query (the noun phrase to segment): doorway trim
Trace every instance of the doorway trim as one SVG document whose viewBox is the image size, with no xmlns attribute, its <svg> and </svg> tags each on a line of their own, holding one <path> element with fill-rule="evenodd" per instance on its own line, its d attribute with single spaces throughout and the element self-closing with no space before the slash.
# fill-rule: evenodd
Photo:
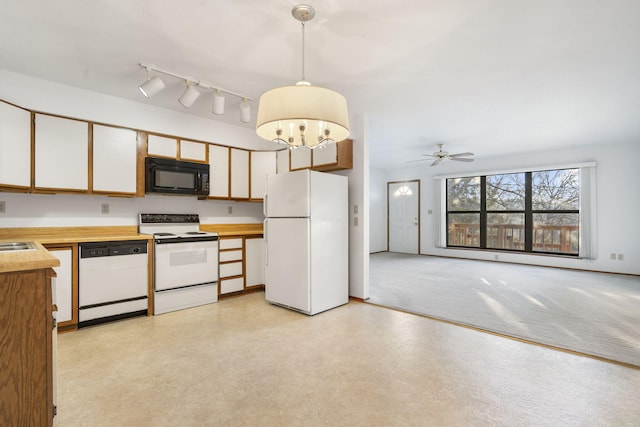
<svg viewBox="0 0 640 427">
<path fill-rule="evenodd" d="M 411 179 L 413 180 L 392 181 L 388 181 L 387 184 L 386 198 L 387 200 L 387 231 L 386 248 L 388 252 L 390 247 L 389 243 L 390 239 L 390 196 L 389 198 L 390 191 L 390 187 L 392 184 L 417 183 L 418 189 L 418 231 L 418 255 L 422 254 L 421 253 L 421 192 L 420 179 Z"/>
</svg>

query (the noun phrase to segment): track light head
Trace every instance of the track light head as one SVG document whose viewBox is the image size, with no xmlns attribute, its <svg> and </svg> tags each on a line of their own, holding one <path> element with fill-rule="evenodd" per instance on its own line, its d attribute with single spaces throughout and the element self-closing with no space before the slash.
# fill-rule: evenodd
<svg viewBox="0 0 640 427">
<path fill-rule="evenodd" d="M 240 120 L 242 123 L 246 123 L 250 122 L 251 118 L 251 115 L 250 106 L 246 98 L 243 98 L 243 101 L 241 102 L 239 107 L 240 111 Z"/>
<path fill-rule="evenodd" d="M 184 92 L 179 99 L 179 103 L 186 108 L 190 108 L 196 100 L 200 95 L 200 92 L 190 85 L 189 80 L 185 80 L 186 88 Z"/>
<path fill-rule="evenodd" d="M 161 91 L 165 86 L 164 82 L 157 76 L 152 77 L 154 78 L 149 79 L 148 72 L 147 70 L 147 80 L 138 87 L 140 91 L 145 97 L 149 98 Z"/>
<path fill-rule="evenodd" d="M 221 115 L 224 114 L 225 100 L 225 96 L 219 91 L 221 90 L 216 90 L 213 94 L 213 105 L 212 112 L 217 115 Z"/>
</svg>

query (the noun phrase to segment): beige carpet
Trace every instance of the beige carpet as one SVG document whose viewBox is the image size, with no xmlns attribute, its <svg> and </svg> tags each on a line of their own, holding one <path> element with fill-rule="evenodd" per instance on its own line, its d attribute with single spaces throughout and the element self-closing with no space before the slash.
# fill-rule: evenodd
<svg viewBox="0 0 640 427">
<path fill-rule="evenodd" d="M 482 261 L 400 254 L 384 252 L 370 255 L 370 302 L 430 316 L 548 345 L 575 351 L 640 367 L 640 277 L 636 276 L 612 274 Z"/>
</svg>

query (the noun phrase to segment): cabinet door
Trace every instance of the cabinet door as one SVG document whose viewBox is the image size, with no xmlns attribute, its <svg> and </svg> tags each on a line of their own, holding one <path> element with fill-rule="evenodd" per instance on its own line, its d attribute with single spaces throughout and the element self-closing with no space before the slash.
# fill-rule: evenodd
<svg viewBox="0 0 640 427">
<path fill-rule="evenodd" d="M 321 147 L 317 148 L 313 150 L 313 158 L 312 160 L 313 166 L 332 165 L 338 163 L 337 154 L 337 143 L 329 143 Z"/>
<path fill-rule="evenodd" d="M 309 168 L 311 167 L 311 150 L 304 146 L 294 149 L 290 150 L 290 170 L 295 170 Z"/>
<path fill-rule="evenodd" d="M 31 112 L 0 101 L 0 185 L 30 187 L 31 151 L 31 137 L 30 113 Z"/>
<path fill-rule="evenodd" d="M 147 152 L 149 156 L 153 156 L 168 157 L 176 159 L 178 158 L 178 142 L 176 138 L 171 138 L 155 135 L 148 135 L 147 148 Z"/>
<path fill-rule="evenodd" d="M 210 189 L 209 196 L 211 197 L 224 198 L 229 198 L 229 148 L 213 145 L 208 145 L 209 154 L 210 176 Z"/>
<path fill-rule="evenodd" d="M 88 123 L 80 121 L 45 115 L 36 114 L 35 119 L 35 187 L 49 189 L 88 190 Z"/>
<path fill-rule="evenodd" d="M 247 287 L 251 286 L 262 285 L 264 284 L 264 272 L 265 268 L 264 261 L 264 238 L 245 238 L 245 283 Z"/>
<path fill-rule="evenodd" d="M 289 152 L 288 148 L 283 150 L 277 151 L 276 157 L 277 157 L 276 161 L 277 165 L 277 172 L 278 174 L 282 173 L 286 173 L 290 171 L 289 158 Z"/>
<path fill-rule="evenodd" d="M 276 152 L 251 152 L 251 199 L 263 199 L 264 195 L 266 192 L 266 179 L 267 175 L 276 173 Z"/>
<path fill-rule="evenodd" d="M 72 292 L 73 288 L 72 265 L 72 248 L 67 249 L 49 249 L 51 254 L 60 260 L 60 266 L 53 268 L 57 276 L 52 278 L 53 290 L 55 293 L 54 303 L 58 306 L 57 319 L 58 323 L 73 321 L 73 301 Z"/>
<path fill-rule="evenodd" d="M 206 148 L 207 144 L 199 142 L 194 141 L 180 140 L 180 159 L 187 161 L 193 161 L 206 162 Z"/>
<path fill-rule="evenodd" d="M 231 151 L 231 189 L 230 193 L 231 198 L 245 199 L 249 198 L 249 151 L 231 148 L 230 153 Z"/>
<path fill-rule="evenodd" d="M 136 194 L 137 136 L 136 131 L 128 129 L 97 125 L 93 125 L 93 191 L 102 192 L 125 193 Z"/>
</svg>

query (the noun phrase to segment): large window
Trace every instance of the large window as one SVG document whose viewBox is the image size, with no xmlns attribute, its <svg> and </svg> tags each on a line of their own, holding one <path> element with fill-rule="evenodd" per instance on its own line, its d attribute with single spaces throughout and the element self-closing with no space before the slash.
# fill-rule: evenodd
<svg viewBox="0 0 640 427">
<path fill-rule="evenodd" d="M 447 179 L 447 246 L 571 255 L 579 255 L 579 230 L 580 182 L 578 169 L 554 170 L 503 174 Z"/>
</svg>

